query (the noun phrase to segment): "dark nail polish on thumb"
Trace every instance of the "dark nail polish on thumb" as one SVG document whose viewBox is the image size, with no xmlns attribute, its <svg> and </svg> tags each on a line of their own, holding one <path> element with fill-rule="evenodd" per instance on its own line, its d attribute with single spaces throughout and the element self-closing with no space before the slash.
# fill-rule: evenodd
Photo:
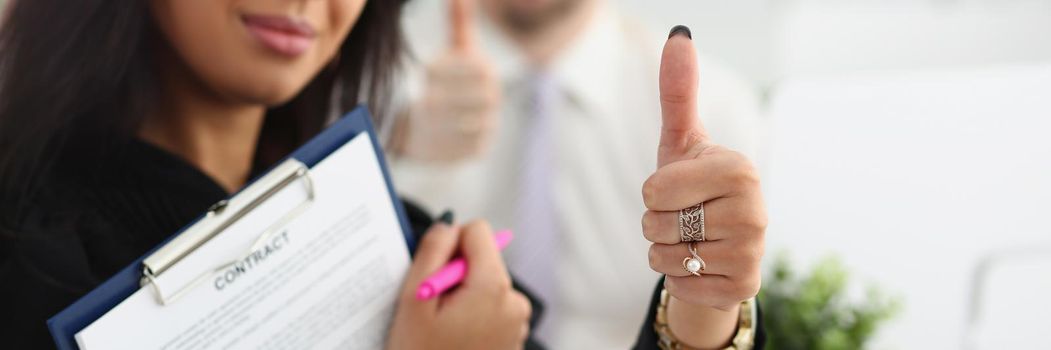
<svg viewBox="0 0 1051 350">
<path fill-rule="evenodd" d="M 443 223 L 447 225 L 452 225 L 452 224 L 454 220 L 454 215 L 452 211 L 447 209 L 437 218 L 437 221 Z"/>
<path fill-rule="evenodd" d="M 688 38 L 692 40 L 692 34 L 690 30 L 687 26 L 683 25 L 675 25 L 671 30 L 668 37 L 669 39 L 675 36 L 675 35 L 682 34 L 686 36 Z"/>
</svg>

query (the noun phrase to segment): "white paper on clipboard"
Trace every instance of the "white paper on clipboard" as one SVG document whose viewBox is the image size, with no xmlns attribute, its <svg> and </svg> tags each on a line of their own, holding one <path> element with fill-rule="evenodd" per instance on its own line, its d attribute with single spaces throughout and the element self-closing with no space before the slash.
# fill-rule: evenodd
<svg viewBox="0 0 1051 350">
<path fill-rule="evenodd" d="M 153 282 L 165 289 L 185 283 L 227 261 L 238 259 L 239 263 L 208 275 L 172 303 L 163 306 L 147 286 L 142 288 L 74 336 L 80 349 L 169 349 L 308 348 L 372 349 L 382 347 L 393 312 L 398 291 L 410 263 L 410 255 L 375 152 L 368 134 L 362 133 L 310 169 L 310 178 L 316 191 L 310 206 L 256 245 L 257 249 L 245 256 L 247 250 L 270 224 L 304 199 L 306 194 L 300 186 L 286 186 L 236 222 L 180 260 Z"/>
</svg>

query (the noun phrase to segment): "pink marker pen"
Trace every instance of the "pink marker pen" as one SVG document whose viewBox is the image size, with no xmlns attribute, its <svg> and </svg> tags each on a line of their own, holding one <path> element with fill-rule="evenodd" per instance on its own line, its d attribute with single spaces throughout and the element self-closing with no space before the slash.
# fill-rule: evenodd
<svg viewBox="0 0 1051 350">
<path fill-rule="evenodd" d="M 466 276 L 467 270 L 467 263 L 463 257 L 458 257 L 453 259 L 439 270 L 424 280 L 418 288 L 416 295 L 418 300 L 427 300 L 437 296 L 452 287 L 461 283 Z M 509 230 L 501 230 L 494 234 L 494 239 L 499 250 L 503 250 L 513 238 L 513 233 Z"/>
</svg>

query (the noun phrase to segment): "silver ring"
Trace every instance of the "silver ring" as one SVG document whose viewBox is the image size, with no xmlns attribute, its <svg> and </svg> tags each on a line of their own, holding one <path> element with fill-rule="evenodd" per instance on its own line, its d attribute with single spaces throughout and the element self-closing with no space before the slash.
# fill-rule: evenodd
<svg viewBox="0 0 1051 350">
<path fill-rule="evenodd" d="M 691 256 L 687 257 L 683 260 L 683 268 L 688 272 L 696 276 L 701 276 L 700 271 L 704 271 L 706 268 L 706 264 L 702 258 L 699 255 L 695 246 L 696 242 L 690 242 L 686 244 Z"/>
<path fill-rule="evenodd" d="M 704 203 L 702 202 L 688 208 L 679 210 L 679 217 L 680 238 L 681 242 L 688 242 L 705 241 L 705 226 Z"/>
</svg>

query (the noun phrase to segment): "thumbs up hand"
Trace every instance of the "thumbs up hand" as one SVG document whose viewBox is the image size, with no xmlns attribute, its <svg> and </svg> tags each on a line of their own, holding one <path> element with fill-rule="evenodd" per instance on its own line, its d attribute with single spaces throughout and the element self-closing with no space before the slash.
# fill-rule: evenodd
<svg viewBox="0 0 1051 350">
<path fill-rule="evenodd" d="M 451 47 L 435 61 L 429 63 L 426 70 L 426 82 L 422 99 L 416 102 L 409 113 L 408 130 L 403 150 L 406 156 L 423 160 L 452 162 L 467 159 L 483 153 L 495 128 L 497 110 L 500 99 L 500 88 L 493 68 L 489 61 L 476 47 L 475 30 L 472 15 L 476 0 L 450 0 Z"/>
<path fill-rule="evenodd" d="M 668 320 L 673 334 L 688 345 L 704 348 L 726 346 L 735 329 L 739 304 L 757 294 L 761 283 L 760 262 L 764 249 L 764 235 L 767 221 L 757 173 L 748 159 L 741 154 L 714 144 L 699 119 L 697 109 L 698 71 L 696 53 L 687 27 L 676 26 L 665 44 L 661 61 L 659 83 L 662 119 L 657 169 L 643 185 L 643 196 L 647 210 L 642 219 L 644 236 L 651 242 L 649 262 L 652 269 L 666 275 L 665 288 L 672 296 L 668 306 Z M 693 244 L 702 264 L 692 264 L 694 268 L 703 266 L 696 275 L 687 269 L 688 258 L 694 257 L 688 247 Z M 696 233 L 703 224 L 704 240 L 691 243 L 683 241 L 682 231 Z M 703 209 L 703 220 L 693 220 L 697 218 Z M 679 217 L 687 213 L 684 223 Z M 695 206 L 703 202 L 700 210 Z"/>
</svg>

